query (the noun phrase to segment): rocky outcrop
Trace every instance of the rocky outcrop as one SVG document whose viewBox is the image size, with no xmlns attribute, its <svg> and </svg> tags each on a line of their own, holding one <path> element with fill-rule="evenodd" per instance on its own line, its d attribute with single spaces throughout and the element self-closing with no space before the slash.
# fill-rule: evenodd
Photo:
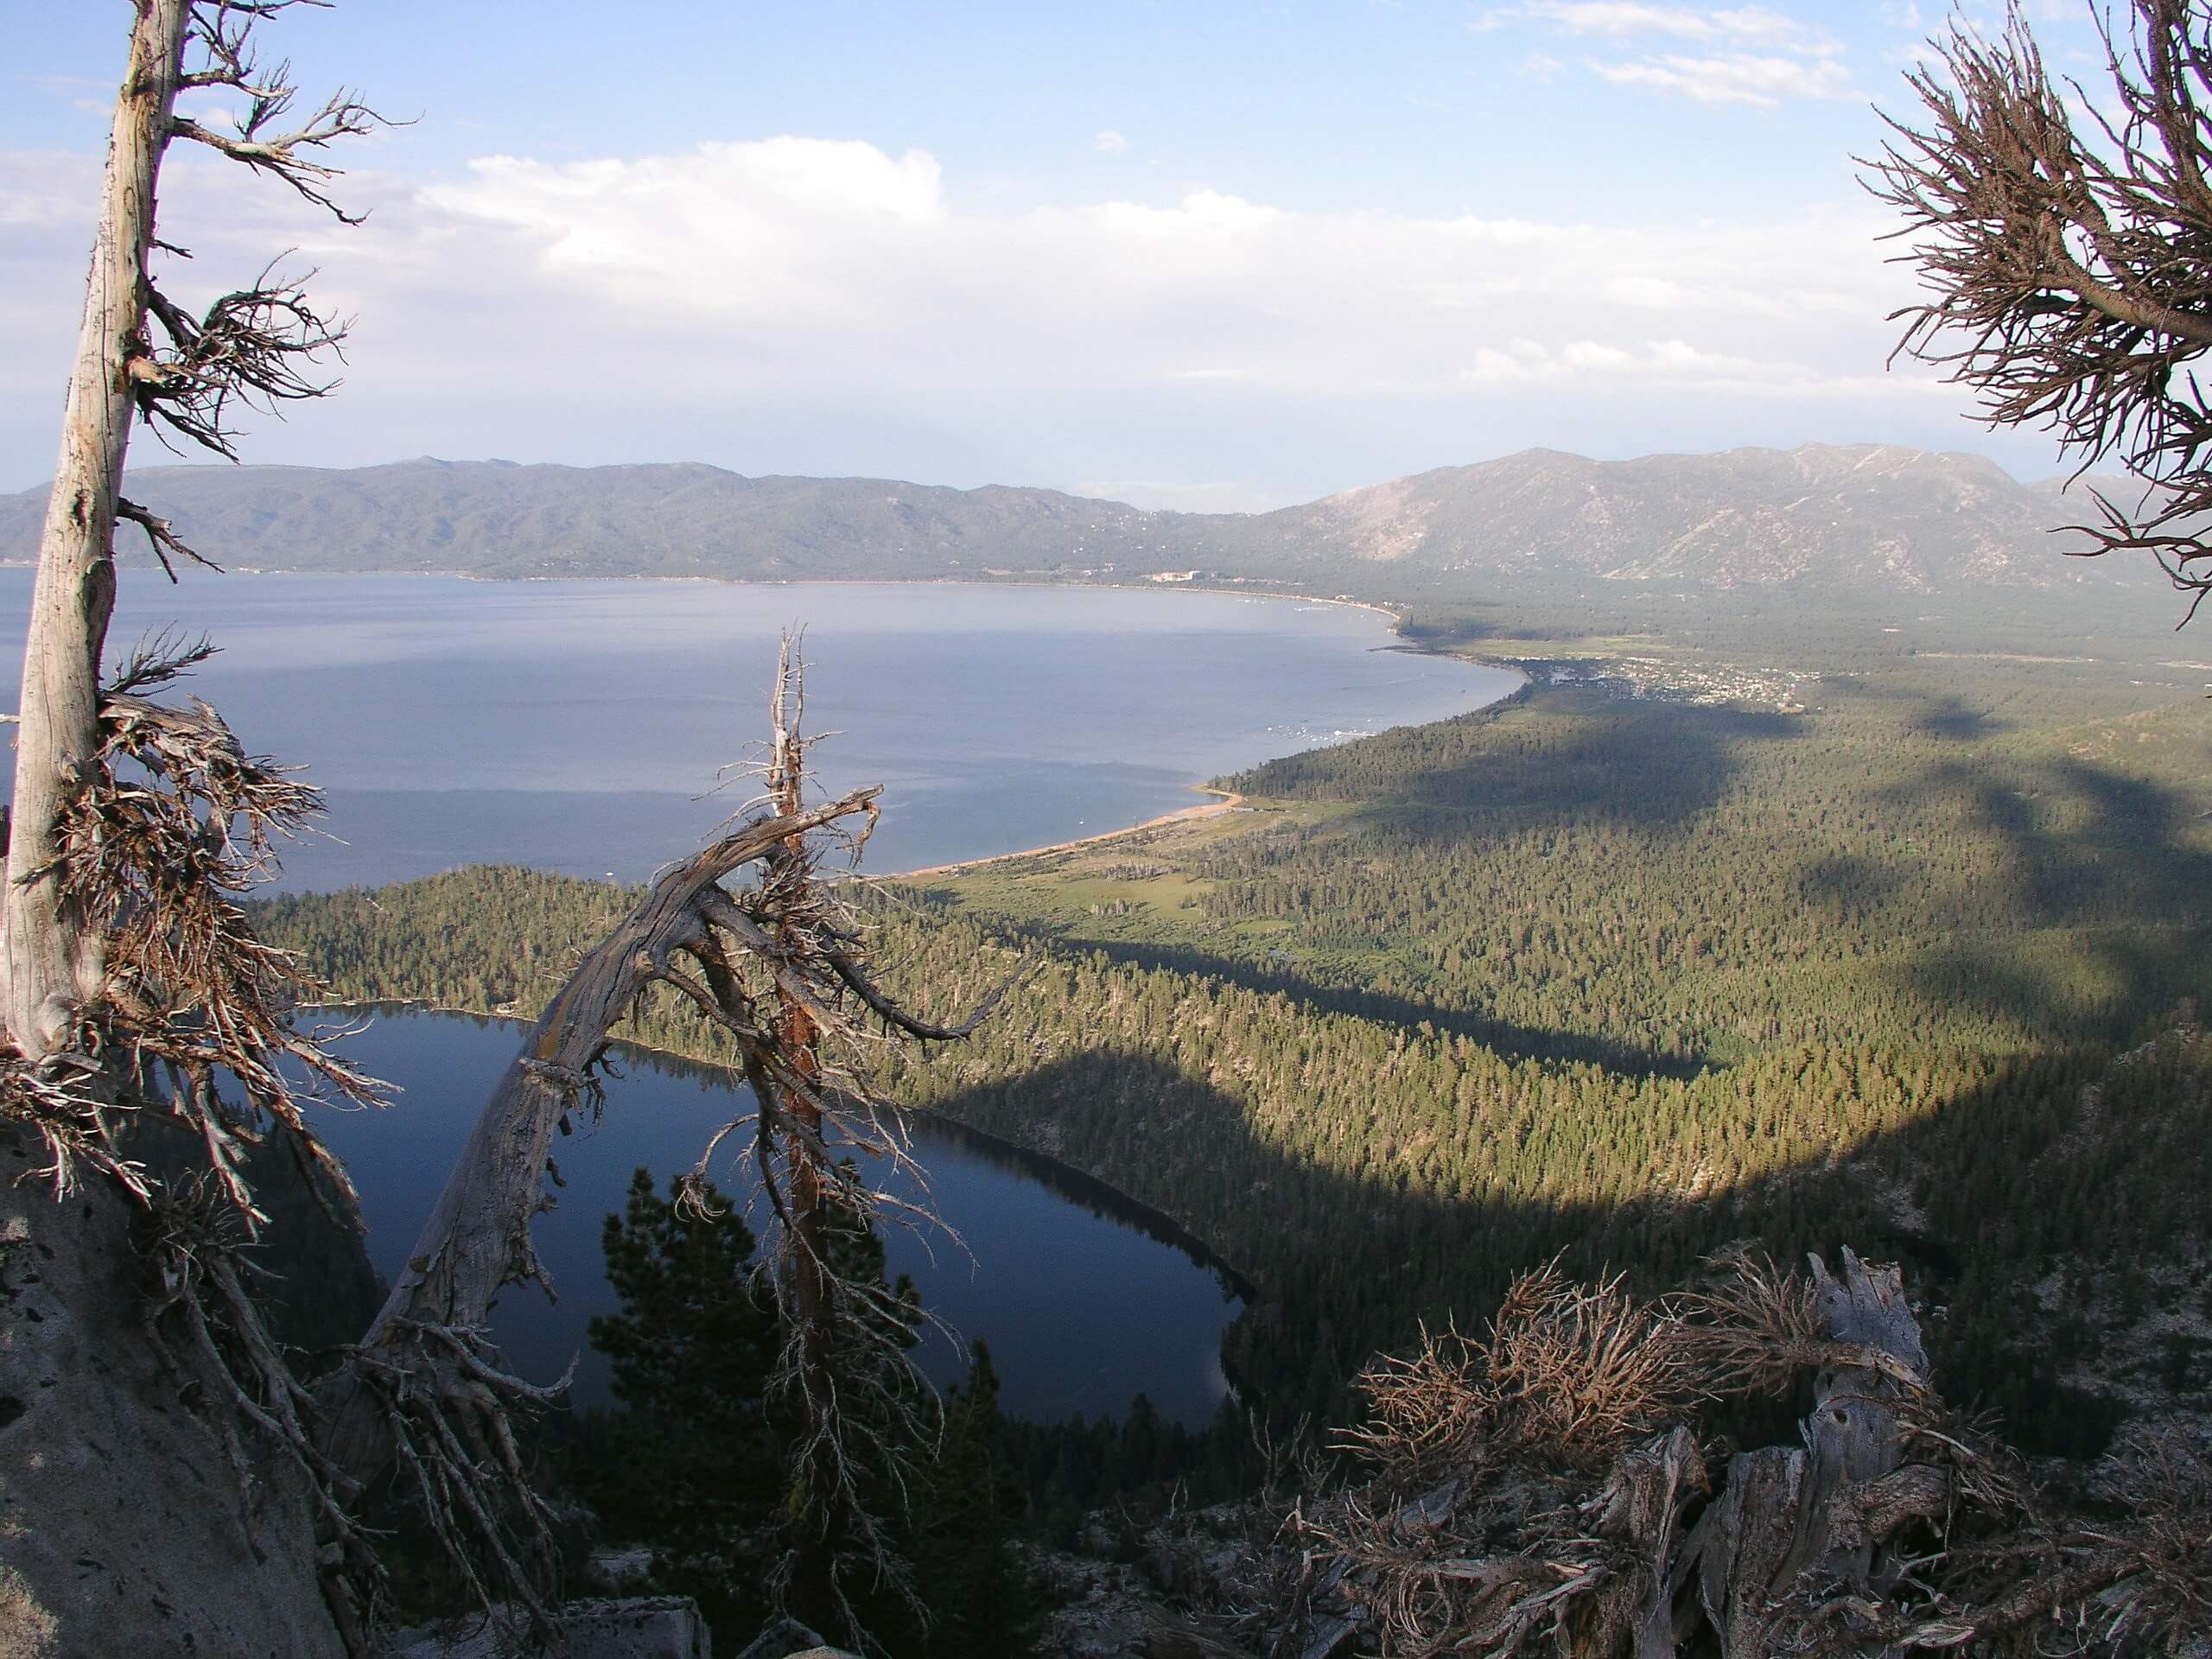
<svg viewBox="0 0 2212 1659">
<path fill-rule="evenodd" d="M 60 1203 L 42 1182 L 21 1180 L 34 1155 L 16 1130 L 0 1128 L 0 1659 L 88 1659 L 186 1653 L 240 1659 L 342 1659 L 342 1647 L 320 1592 L 308 1494 L 288 1461 L 264 1456 L 240 1428 L 241 1466 L 226 1447 L 226 1384 L 188 1356 L 168 1363 L 147 1338 L 145 1268 L 130 1245 L 131 1215 L 123 1198 L 95 1182 Z"/>
<path fill-rule="evenodd" d="M 556 1644 L 538 1659 L 711 1659 L 709 1634 L 696 1603 L 686 1596 L 650 1596 L 569 1601 L 560 1609 L 561 1633 Z M 401 1636 L 394 1659 L 505 1659 L 515 1650 L 497 1622 L 478 1618 L 445 1630 L 410 1631 Z"/>
</svg>

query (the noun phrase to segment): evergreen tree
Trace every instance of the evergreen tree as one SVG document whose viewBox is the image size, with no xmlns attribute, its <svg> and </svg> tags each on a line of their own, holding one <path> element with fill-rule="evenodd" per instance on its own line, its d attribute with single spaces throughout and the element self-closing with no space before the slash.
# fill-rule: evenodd
<svg viewBox="0 0 2212 1659">
<path fill-rule="evenodd" d="M 582 1439 L 574 1478 L 613 1535 L 652 1548 L 657 1574 L 671 1586 L 696 1597 L 717 1626 L 734 1629 L 765 1612 L 773 1519 L 782 1485 L 783 1459 L 763 1399 L 779 1336 L 772 1301 L 753 1273 L 753 1237 L 738 1211 L 709 1185 L 696 1205 L 658 1196 L 648 1169 L 635 1173 L 623 1216 L 607 1216 L 602 1237 L 608 1276 L 621 1311 L 590 1320 L 590 1341 L 612 1360 L 613 1391 L 624 1410 L 593 1414 Z"/>
<path fill-rule="evenodd" d="M 1037 1610 L 1037 1600 L 1013 1551 L 1025 1510 L 1022 1491 L 1005 1457 L 1006 1425 L 999 1407 L 999 1379 L 985 1344 L 972 1346 L 970 1374 L 965 1385 L 948 1392 L 941 1443 L 915 1485 L 909 1554 L 926 1601 L 930 1624 L 901 1649 L 930 1659 L 1014 1655 L 1026 1650 L 1026 1625 Z"/>
</svg>

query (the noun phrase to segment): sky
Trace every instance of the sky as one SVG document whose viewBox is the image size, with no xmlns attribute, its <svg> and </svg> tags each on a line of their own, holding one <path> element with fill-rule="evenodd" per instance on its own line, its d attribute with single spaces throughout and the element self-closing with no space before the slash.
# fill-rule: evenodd
<svg viewBox="0 0 2212 1659">
<path fill-rule="evenodd" d="M 1185 0 L 941 3 L 344 0 L 264 23 L 265 55 L 289 58 L 305 95 L 351 86 L 397 124 L 345 149 L 338 196 L 367 221 L 343 227 L 197 145 L 173 145 L 161 181 L 165 284 L 201 302 L 278 262 L 353 325 L 334 397 L 251 423 L 247 461 L 355 467 L 419 455 L 586 464 L 685 460 L 741 471 L 1046 486 L 1169 508 L 1250 512 L 1539 445 L 1607 458 L 1757 445 L 1875 442 L 1980 452 L 2027 478 L 2059 470 L 2045 439 L 1982 429 L 1966 394 L 1889 355 L 1915 283 L 1855 164 L 1913 105 L 1902 77 L 1946 14 L 1905 0 L 1675 3 L 1671 0 Z M 0 491 L 31 487 L 50 475 L 111 104 L 133 10 L 127 0 L 0 0 L 14 51 L 0 69 Z M 2088 75 L 2101 60 L 2083 5 L 2031 0 L 2053 67 Z M 188 112 L 216 124 L 223 100 L 198 93 Z M 166 459 L 142 431 L 134 460 Z"/>
</svg>

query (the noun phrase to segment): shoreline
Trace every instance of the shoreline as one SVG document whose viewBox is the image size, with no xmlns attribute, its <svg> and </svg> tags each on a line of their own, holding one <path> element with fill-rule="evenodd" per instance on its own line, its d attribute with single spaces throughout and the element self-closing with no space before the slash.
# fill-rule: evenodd
<svg viewBox="0 0 2212 1659">
<path fill-rule="evenodd" d="M 1247 798 L 1240 793 L 1198 784 L 1191 786 L 1194 791 L 1223 798 L 1172 811 L 1135 824 L 1079 838 L 910 871 L 892 873 L 876 879 L 887 880 L 913 880 L 931 877 L 957 875 L 995 864 L 1053 855 L 1116 841 L 1154 829 L 1205 819 L 1236 810 Z"/>
<path fill-rule="evenodd" d="M 980 579 L 970 576 L 727 576 L 702 574 L 571 575 L 506 575 L 454 569 L 339 570 L 235 566 L 226 569 L 224 575 L 243 577 L 342 579 L 385 577 L 460 581 L 486 585 L 606 582 L 613 583 L 693 583 L 734 588 L 956 586 L 982 588 L 1028 588 L 1053 591 L 1204 594 L 1223 597 L 1290 601 L 1364 610 L 1385 617 L 1395 628 L 1405 617 L 1395 601 L 1304 593 L 1276 588 L 1127 582 L 1054 580 L 1044 575 Z M 0 569 L 36 569 L 36 560 L 0 560 Z M 124 567 L 132 572 L 141 568 L 133 563 Z"/>
<path fill-rule="evenodd" d="M 965 1141 L 1026 1166 L 1029 1179 L 1052 1188 L 1065 1201 L 1097 1205 L 1098 1200 L 1081 1192 L 1087 1187 L 1106 1194 L 1110 1205 L 1128 1213 L 1109 1217 L 1170 1247 L 1225 1280 L 1240 1300 L 1249 1306 L 1261 1298 L 1256 1281 L 1222 1254 L 1195 1229 L 1170 1212 L 1130 1195 L 1090 1171 L 1011 1136 L 986 1129 L 938 1109 L 901 1107 L 894 1102 L 886 1108 L 911 1122 L 926 1122 L 947 1138 Z M 530 1029 L 538 1017 L 512 1010 L 492 1010 L 439 1002 L 431 999 L 402 997 L 334 1001 L 302 1006 L 315 1012 L 372 1015 L 397 1012 L 456 1016 Z M 614 1046 L 671 1068 L 687 1068 L 715 1073 L 721 1085 L 734 1090 L 749 1088 L 741 1071 L 726 1062 L 630 1038 L 618 1038 Z"/>
</svg>

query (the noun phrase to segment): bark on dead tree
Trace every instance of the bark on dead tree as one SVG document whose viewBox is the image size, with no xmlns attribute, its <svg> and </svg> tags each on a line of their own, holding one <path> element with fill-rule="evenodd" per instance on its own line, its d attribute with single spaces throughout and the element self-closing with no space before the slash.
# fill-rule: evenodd
<svg viewBox="0 0 2212 1659">
<path fill-rule="evenodd" d="M 708 1160 L 734 1130 L 751 1126 L 763 1188 L 781 1228 L 773 1256 L 790 1338 L 781 1372 L 804 1420 L 792 1476 L 803 1510 L 792 1581 L 811 1611 L 855 1626 L 839 1590 L 836 1554 L 857 1548 L 879 1573 L 897 1566 L 880 1554 L 880 1530 L 859 1502 L 856 1468 L 880 1450 L 880 1413 L 866 1410 L 887 1357 L 905 1363 L 880 1331 L 887 1293 L 837 1271 L 828 1218 L 868 1226 L 886 1200 L 836 1156 L 842 1147 L 904 1154 L 855 1064 L 873 1021 L 887 1038 L 951 1040 L 976 1028 L 1004 988 L 959 1025 L 934 1026 L 905 1012 L 868 978 L 849 912 L 817 873 L 819 834 L 863 841 L 878 792 L 872 787 L 807 806 L 798 664 L 787 649 L 780 667 L 766 809 L 653 881 L 642 901 L 575 969 L 537 1022 L 485 1108 L 375 1325 L 323 1394 L 329 1464 L 359 1486 L 395 1465 L 407 1473 L 433 1530 L 482 1603 L 512 1605 L 543 1635 L 556 1618 L 551 1542 L 515 1440 L 512 1420 L 556 1398 L 563 1383 L 527 1381 L 505 1370 L 487 1332 L 493 1296 L 509 1285 L 550 1287 L 530 1242 L 531 1220 L 553 1205 L 544 1185 L 555 1125 L 601 1098 L 594 1074 L 621 1021 L 656 989 L 687 1001 L 728 1039 L 753 1106 L 715 1137 L 686 1187 L 688 1201 L 701 1202 Z M 750 865 L 760 867 L 755 883 L 732 890 L 722 883 Z"/>
<path fill-rule="evenodd" d="M 1302 1551 L 1300 1624 L 1274 1633 L 1274 1651 L 1338 1650 L 1362 1626 L 1391 1655 L 1573 1656 L 1577 1658 L 1873 1659 L 1933 1649 L 2007 1655 L 2062 1651 L 2088 1658 L 2189 1653 L 2212 1601 L 2212 1465 L 2177 1433 L 2141 1434 L 2107 1469 L 2113 1512 L 2089 1523 L 2048 1510 L 2011 1453 L 1942 1406 L 1896 1269 L 1867 1266 L 1847 1251 L 1834 1276 L 1816 1258 L 1804 1276 L 1739 1260 L 1699 1292 L 1641 1305 L 1610 1284 L 1576 1288 L 1547 1270 L 1516 1284 L 1485 1340 L 1430 1336 L 1411 1357 L 1378 1363 L 1363 1378 L 1375 1413 L 1346 1442 L 1376 1463 L 1372 1482 L 1294 1514 L 1288 1531 Z M 1810 1373 L 1815 1401 L 1797 1444 L 1709 1459 L 1685 1418 L 1702 1402 L 1746 1394 L 1787 1400 Z"/>
<path fill-rule="evenodd" d="M 337 338 L 292 284 L 264 274 L 194 317 L 164 294 L 149 264 L 156 251 L 185 257 L 156 232 L 159 168 L 173 137 L 206 143 L 329 207 L 321 147 L 373 125 L 372 112 L 342 92 L 294 130 L 279 130 L 294 92 L 254 58 L 252 26 L 296 0 L 138 0 L 111 131 L 87 289 L 29 622 L 0 939 L 0 1171 L 47 1176 L 49 1192 L 12 1179 L 0 1246 L 62 1236 L 63 1196 L 83 1250 L 137 1255 L 139 1269 L 54 1273 L 73 1290 L 64 1317 L 0 1332 L 1 1393 L 42 1402 L 16 1430 L 65 1446 L 99 1433 L 175 1459 L 156 1478 L 237 1486 L 239 1527 L 184 1539 L 168 1505 L 95 1510 L 41 1492 L 46 1462 L 0 1456 L 0 1554 L 22 1556 L 0 1579 L 67 1651 L 200 1643 L 205 1649 L 331 1650 L 347 1598 L 338 1580 L 368 1571 L 365 1544 L 336 1502 L 304 1428 L 305 1397 L 244 1292 L 232 1251 L 260 1223 L 238 1162 L 244 1146 L 274 1133 L 305 1163 L 321 1160 L 288 1058 L 346 1093 L 365 1085 L 290 1024 L 304 982 L 290 959 L 260 944 L 233 899 L 266 861 L 270 841 L 315 809 L 315 792 L 245 751 L 211 709 L 162 707 L 143 696 L 204 657 L 204 649 L 155 647 L 102 683 L 118 524 L 137 524 L 163 565 L 195 556 L 165 520 L 119 494 L 134 416 L 228 455 L 235 408 L 321 395 L 306 366 Z M 170 1556 L 198 1563 L 142 1643 L 137 1601 L 92 1611 L 92 1629 L 73 1625 L 85 1560 Z M 54 1330 L 135 1351 L 72 1371 L 70 1392 L 35 1369 Z M 231 92 L 245 107 L 234 134 L 218 134 L 175 116 L 176 94 L 195 87 Z M 165 1180 L 149 1168 L 148 1139 L 184 1131 L 201 1171 Z M 188 1434 L 148 1418 L 172 1411 L 180 1395 L 200 1402 Z M 213 1483 L 181 1446 L 197 1435 L 222 1454 Z M 298 1535 L 264 1547 L 272 1504 Z M 319 1559 L 338 1599 L 324 1610 L 311 1573 Z M 148 1338 L 167 1348 L 163 1364 L 137 1365 Z M 53 1419 L 55 1401 L 79 1414 L 77 1428 Z M 28 1502 L 29 1530 L 8 1514 Z"/>
<path fill-rule="evenodd" d="M 156 179 L 181 74 L 190 7 L 181 0 L 141 6 L 112 124 L 99 218 L 55 475 L 43 530 L 23 666 L 16 773 L 0 928 L 5 969 L 0 1008 L 9 1038 L 26 1058 L 41 1061 L 71 1045 L 79 1008 L 97 1002 L 103 988 L 103 939 L 86 924 L 63 877 L 63 816 L 98 765 L 100 659 L 115 591 L 111 544 L 130 424 L 136 412 L 130 364 L 143 354 L 146 264 L 153 246 Z"/>
<path fill-rule="evenodd" d="M 820 1419 L 823 1404 L 831 1398 L 829 1243 L 823 1217 L 823 1172 L 809 1149 L 822 1141 L 823 1118 L 810 1092 L 781 1091 L 773 1104 L 785 1121 L 791 1294 L 795 1319 L 795 1390 L 804 1422 L 793 1480 L 800 1505 L 788 1582 L 790 1604 L 801 1620 L 834 1629 L 836 1597 L 835 1556 L 847 1524 L 829 1427 Z M 805 774 L 803 671 L 793 656 L 795 641 L 786 640 L 780 653 L 772 703 L 772 745 L 767 779 L 769 801 L 779 816 L 794 817 L 802 808 Z M 775 1028 L 795 1072 L 813 1090 L 823 1082 L 818 1031 L 808 1008 L 791 986 L 777 985 Z M 809 867 L 804 836 L 785 838 L 770 880 L 785 887 L 806 879 Z M 787 952 L 798 945 L 793 906 L 783 905 L 776 924 L 777 944 Z"/>
<path fill-rule="evenodd" d="M 71 889 L 64 846 L 68 812 L 101 775 L 101 659 L 116 588 L 112 544 L 118 519 L 139 524 L 166 567 L 172 554 L 196 557 L 164 520 L 120 495 L 131 421 L 137 415 L 197 444 L 230 455 L 234 405 L 320 397 L 305 367 L 342 333 L 315 315 L 295 284 L 264 275 L 194 317 L 168 299 L 152 276 L 158 175 L 168 143 L 180 136 L 257 168 L 335 213 L 322 187 L 333 171 L 315 156 L 334 140 L 369 130 L 375 115 L 341 92 L 294 131 L 276 130 L 295 95 L 281 68 L 265 74 L 251 49 L 252 24 L 294 0 L 140 0 L 113 119 L 93 253 L 28 626 L 5 891 L 0 897 L 0 1022 L 18 1053 L 35 1065 L 84 1043 L 83 1020 L 105 991 L 105 938 Z M 175 97 L 182 88 L 224 88 L 249 100 L 237 134 L 220 134 L 175 117 Z"/>
</svg>

